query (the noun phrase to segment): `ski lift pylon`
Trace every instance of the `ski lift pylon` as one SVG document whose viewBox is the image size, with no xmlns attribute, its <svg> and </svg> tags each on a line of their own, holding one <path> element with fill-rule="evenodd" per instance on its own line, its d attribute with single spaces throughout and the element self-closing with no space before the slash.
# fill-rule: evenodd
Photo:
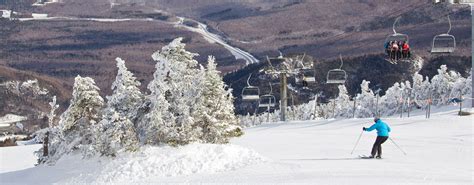
<svg viewBox="0 0 474 185">
<path fill-rule="evenodd" d="M 258 101 L 260 98 L 260 90 L 259 88 L 255 86 L 251 86 L 249 82 L 250 78 L 251 78 L 252 74 L 250 74 L 247 80 L 247 86 L 243 88 L 241 94 L 243 102 L 244 101 Z"/>
<path fill-rule="evenodd" d="M 346 82 L 347 76 L 346 72 L 343 69 L 342 71 L 343 62 L 341 54 L 340 57 L 341 64 L 339 69 L 333 69 L 328 71 L 327 76 L 327 84 L 343 84 Z"/>
<path fill-rule="evenodd" d="M 448 14 L 449 29 L 446 33 L 438 35 L 436 35 L 433 39 L 431 52 L 432 54 L 443 53 L 453 53 L 456 47 L 456 41 L 454 36 L 449 34 L 452 28 L 451 20 Z"/>
</svg>

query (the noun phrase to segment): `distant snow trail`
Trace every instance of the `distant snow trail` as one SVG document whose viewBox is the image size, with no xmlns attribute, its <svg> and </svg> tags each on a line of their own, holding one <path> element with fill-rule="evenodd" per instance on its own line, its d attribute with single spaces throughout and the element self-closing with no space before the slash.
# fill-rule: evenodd
<svg viewBox="0 0 474 185">
<path fill-rule="evenodd" d="M 181 17 L 177 17 L 181 20 L 174 24 L 179 27 L 183 27 L 193 32 L 199 33 L 200 34 L 207 40 L 212 43 L 216 43 L 221 45 L 228 50 L 234 55 L 236 59 L 242 59 L 246 61 L 247 65 L 250 64 L 257 63 L 260 61 L 257 59 L 249 53 L 238 48 L 232 46 L 226 43 L 219 35 L 209 32 L 207 25 L 204 24 L 200 22 L 193 20 L 194 21 L 198 24 L 197 28 L 189 26 L 183 24 L 186 18 Z"/>
</svg>

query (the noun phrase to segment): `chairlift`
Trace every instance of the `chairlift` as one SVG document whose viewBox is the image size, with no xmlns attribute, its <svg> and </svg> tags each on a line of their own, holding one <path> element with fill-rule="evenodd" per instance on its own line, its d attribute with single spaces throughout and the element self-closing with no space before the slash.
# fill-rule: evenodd
<svg viewBox="0 0 474 185">
<path fill-rule="evenodd" d="M 276 100 L 275 96 L 271 95 L 262 95 L 260 98 L 259 103 L 259 107 L 262 108 L 274 108 L 276 104 Z"/>
<path fill-rule="evenodd" d="M 314 74 L 314 70 L 312 69 L 300 69 L 298 75 L 295 79 L 296 83 L 303 83 L 301 82 L 306 81 L 308 83 L 314 83 L 316 82 Z"/>
<path fill-rule="evenodd" d="M 449 34 L 451 30 L 452 27 L 449 15 L 448 14 L 449 29 L 446 33 L 438 35 L 436 35 L 433 39 L 432 47 L 431 52 L 432 54 L 443 53 L 453 53 L 456 47 L 456 41 L 454 36 Z"/>
<path fill-rule="evenodd" d="M 395 26 L 398 21 L 399 23 L 399 21 L 401 17 L 398 17 L 395 21 L 392 27 L 393 32 L 394 33 L 386 37 L 385 43 L 390 43 L 392 41 L 401 41 L 407 43 L 409 43 L 409 36 L 407 34 L 399 33 L 395 30 Z"/>
<path fill-rule="evenodd" d="M 385 43 L 384 52 L 388 54 L 391 63 L 396 63 L 397 60 L 401 59 L 405 59 L 410 57 L 410 53 L 405 53 L 401 52 L 402 48 L 399 48 L 399 50 L 395 52 L 396 51 L 389 50 L 391 44 L 394 43 L 400 44 L 398 43 L 404 43 L 409 44 L 409 37 L 407 34 L 399 33 L 396 31 L 395 27 L 397 23 L 400 19 L 402 17 L 397 17 L 392 26 L 393 34 L 389 35 L 385 40 Z"/>
<path fill-rule="evenodd" d="M 328 71 L 327 76 L 327 84 L 343 84 L 346 82 L 347 76 L 346 72 L 343 69 L 342 71 L 343 62 L 341 54 L 340 57 L 341 64 L 339 69 L 333 69 Z"/>
<path fill-rule="evenodd" d="M 260 98 L 260 90 L 259 88 L 255 86 L 251 86 L 249 83 L 250 77 L 251 79 L 252 74 L 250 74 L 247 80 L 247 86 L 243 88 L 241 94 L 243 102 L 244 101 L 258 101 Z"/>
<path fill-rule="evenodd" d="M 267 94 L 260 96 L 259 101 L 259 107 L 262 108 L 274 108 L 276 104 L 276 99 L 274 95 L 272 93 L 272 87 L 271 83 L 269 83 L 270 87 L 270 92 Z"/>
<path fill-rule="evenodd" d="M 306 55 L 305 53 L 302 58 L 303 59 L 298 60 L 298 63 L 302 66 L 299 70 L 297 74 L 295 79 L 296 83 L 302 83 L 305 81 L 308 83 L 314 83 L 316 82 L 315 77 L 314 70 L 312 67 L 308 67 L 304 66 L 303 61 Z"/>
</svg>

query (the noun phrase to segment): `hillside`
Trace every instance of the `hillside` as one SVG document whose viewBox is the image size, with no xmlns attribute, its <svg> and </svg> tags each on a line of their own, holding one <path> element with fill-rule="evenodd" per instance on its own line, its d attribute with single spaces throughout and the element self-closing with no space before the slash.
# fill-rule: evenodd
<svg viewBox="0 0 474 185">
<path fill-rule="evenodd" d="M 448 67 L 466 75 L 466 69 L 471 68 L 471 24 L 469 8 L 465 6 L 432 5 L 428 0 L 401 1 L 383 0 L 334 1 L 326 0 L 311 1 L 307 0 L 244 0 L 240 1 L 228 0 L 215 1 L 195 0 L 191 3 L 187 0 L 85 0 L 79 1 L 67 0 L 42 6 L 31 6 L 33 0 L 19 1 L 13 9 L 17 11 L 17 18 L 31 18 L 33 13 L 44 13 L 50 17 L 63 18 L 55 20 L 33 20 L 24 21 L 0 19 L 0 64 L 6 72 L 14 70 L 37 75 L 41 84 L 44 78 L 59 82 L 52 84 L 51 89 L 60 89 L 60 98 L 65 108 L 68 102 L 62 98 L 70 96 L 72 80 L 77 75 L 93 77 L 101 89 L 102 96 L 110 94 L 110 87 L 116 73 L 114 57 L 120 57 L 126 60 L 128 68 L 134 73 L 142 84 L 140 88 L 146 93 L 146 85 L 151 79 L 155 64 L 151 59 L 150 55 L 176 37 L 183 37 L 188 50 L 201 54 L 196 58 L 201 64 L 205 64 L 208 54 L 216 56 L 219 70 L 226 74 L 240 69 L 246 64 L 242 59 L 236 60 L 232 53 L 221 45 L 210 41 L 202 35 L 182 27 L 177 27 L 174 23 L 180 20 L 179 16 L 188 18 L 186 24 L 196 26 L 192 19 L 206 24 L 211 32 L 217 34 L 230 45 L 248 52 L 261 61 L 265 61 L 266 56 L 278 56 L 278 49 L 285 55 L 305 53 L 314 59 L 317 82 L 309 91 L 299 91 L 293 94 L 296 105 L 307 101 L 314 93 L 323 92 L 325 102 L 336 94 L 336 87 L 323 84 L 328 70 L 338 67 L 337 55 L 343 54 L 345 62 L 343 69 L 348 72 L 349 79 L 346 84 L 350 94 L 355 94 L 362 79 L 370 80 L 374 89 L 380 88 L 384 90 L 395 82 L 410 79 L 410 74 L 420 70 L 423 75 L 432 76 L 441 64 L 448 64 Z M 401 21 L 396 30 L 410 35 L 412 50 L 425 61 L 422 69 L 414 69 L 408 64 L 392 65 L 386 62 L 381 54 L 384 38 L 391 33 L 392 22 L 401 15 Z M 250 71 L 255 74 L 252 84 L 259 85 L 263 92 L 268 92 L 268 81 L 277 82 L 262 75 L 256 75 L 267 64 L 261 63 L 231 74 L 226 77 L 227 84 L 233 88 L 234 96 L 238 98 Z M 453 23 L 452 34 L 456 36 L 458 49 L 450 56 L 431 56 L 428 52 L 434 35 L 447 32 L 448 26 L 446 16 L 449 14 Z M 11 80 L 20 78 L 22 74 L 5 75 L 0 72 L 0 78 Z M 0 4 L 0 9 L 10 9 L 10 0 L 2 0 Z M 236 103 L 239 113 L 243 113 L 241 106 L 241 100 L 237 98 Z M 32 103 L 37 107 L 44 107 L 42 103 Z M 274 94 L 280 91 L 274 86 Z M 302 88 L 292 82 L 296 88 Z"/>
<path fill-rule="evenodd" d="M 47 76 L 38 74 L 28 71 L 22 71 L 0 65 L 0 115 L 13 114 L 22 115 L 27 117 L 27 121 L 21 121 L 25 128 L 25 133 L 31 133 L 47 125 L 47 120 L 46 113 L 50 111 L 50 107 L 48 103 L 52 101 L 53 96 L 57 97 L 61 113 L 68 106 L 70 97 L 71 97 L 70 89 L 72 89 L 68 82 Z"/>
<path fill-rule="evenodd" d="M 376 53 L 381 53 L 384 39 L 387 35 L 392 33 L 392 24 L 396 17 L 402 16 L 398 31 L 409 34 L 412 39 L 412 45 L 416 53 L 426 57 L 434 35 L 447 32 L 448 27 L 446 15 L 450 14 L 453 22 L 452 34 L 456 35 L 460 49 L 456 55 L 470 55 L 470 37 L 471 27 L 470 14 L 468 6 L 447 7 L 443 5 L 434 6 L 427 0 L 402 1 L 382 0 L 336 1 L 323 1 L 288 0 L 270 1 L 259 0 L 237 1 L 198 1 L 195 6 L 189 7 L 189 3 L 184 0 L 171 1 L 161 0 L 159 4 L 168 11 L 181 15 L 195 18 L 204 21 L 210 25 L 218 32 L 228 37 L 231 43 L 247 50 L 260 56 L 273 53 L 278 49 L 285 53 L 296 52 L 305 52 L 319 59 L 323 59 L 336 57 L 341 53 L 348 55 L 360 55 Z"/>
</svg>

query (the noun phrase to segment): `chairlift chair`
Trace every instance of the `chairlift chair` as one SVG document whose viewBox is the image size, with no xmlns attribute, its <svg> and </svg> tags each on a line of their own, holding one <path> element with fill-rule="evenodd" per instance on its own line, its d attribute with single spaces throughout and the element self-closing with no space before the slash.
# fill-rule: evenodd
<svg viewBox="0 0 474 185">
<path fill-rule="evenodd" d="M 266 95 L 262 95 L 259 100 L 259 107 L 262 108 L 274 108 L 276 104 L 276 100 L 275 96 L 271 95 L 272 94 L 268 94 Z"/>
<path fill-rule="evenodd" d="M 399 33 L 396 31 L 395 26 L 399 21 L 401 17 L 399 17 L 394 21 L 392 29 L 393 30 L 393 34 L 389 35 L 385 40 L 385 44 L 389 44 L 392 42 L 401 42 L 409 44 L 409 37 L 407 34 Z M 387 48 L 385 46 L 384 49 L 384 53 L 387 52 Z M 394 57 L 392 55 L 392 53 L 389 54 L 390 58 Z M 397 60 L 401 58 L 395 57 L 394 56 L 395 60 Z M 404 56 L 400 57 L 403 58 L 403 57 Z"/>
<path fill-rule="evenodd" d="M 260 91 L 258 87 L 250 86 L 246 86 L 248 87 L 244 87 L 242 91 L 242 100 L 245 101 L 255 101 L 259 100 L 260 96 L 259 97 Z"/>
<path fill-rule="evenodd" d="M 449 29 L 448 32 L 443 34 L 437 35 L 433 38 L 433 40 L 431 52 L 432 54 L 443 53 L 453 53 L 456 47 L 456 41 L 454 36 L 449 34 L 451 30 L 452 27 L 450 19 L 448 14 Z"/>
<path fill-rule="evenodd" d="M 247 80 L 247 86 L 243 88 L 241 94 L 243 102 L 244 101 L 258 101 L 260 98 L 260 90 L 259 88 L 255 86 L 251 86 L 249 83 L 250 77 L 251 79 L 251 74 L 250 74 Z"/>
<path fill-rule="evenodd" d="M 392 25 L 393 34 L 392 34 L 388 36 L 387 37 L 385 41 L 387 43 L 393 41 L 401 41 L 407 43 L 409 43 L 409 36 L 407 34 L 399 33 L 396 31 L 395 26 L 398 21 L 399 23 L 399 21 L 401 17 L 398 17 L 394 22 L 393 27 Z"/>
<path fill-rule="evenodd" d="M 326 83 L 329 84 L 343 84 L 345 83 L 347 79 L 347 75 L 345 71 L 343 69 L 342 71 L 343 62 L 341 54 L 340 57 L 341 65 L 339 69 L 333 69 L 328 71 L 327 75 L 327 79 Z"/>
<path fill-rule="evenodd" d="M 409 43 L 409 36 L 405 34 L 399 33 L 395 33 L 390 35 L 386 38 L 385 43 L 389 43 L 393 41 L 398 41 L 396 42 L 401 41 L 407 43 Z"/>
<path fill-rule="evenodd" d="M 259 107 L 262 108 L 274 108 L 276 103 L 276 99 L 274 95 L 272 93 L 272 86 L 270 82 L 269 84 L 270 88 L 270 92 L 268 94 L 264 95 L 261 96 L 259 100 Z"/>
<path fill-rule="evenodd" d="M 315 78 L 314 71 L 313 69 L 300 69 L 300 71 L 295 79 L 296 83 L 303 83 L 301 82 L 306 81 L 308 83 L 314 83 L 316 82 Z"/>
<path fill-rule="evenodd" d="M 347 76 L 346 72 L 344 70 L 338 69 L 332 69 L 334 70 L 330 70 L 327 75 L 327 83 L 330 84 L 344 84 L 346 80 Z"/>
<path fill-rule="evenodd" d="M 298 63 L 302 66 L 301 67 L 299 70 L 299 71 L 295 77 L 296 77 L 295 79 L 296 83 L 301 83 L 304 81 L 306 81 L 308 83 L 314 83 L 316 82 L 315 78 L 314 69 L 311 67 L 306 67 L 303 63 L 304 59 L 306 55 L 306 52 L 300 60 L 299 58 L 297 65 Z"/>
</svg>

